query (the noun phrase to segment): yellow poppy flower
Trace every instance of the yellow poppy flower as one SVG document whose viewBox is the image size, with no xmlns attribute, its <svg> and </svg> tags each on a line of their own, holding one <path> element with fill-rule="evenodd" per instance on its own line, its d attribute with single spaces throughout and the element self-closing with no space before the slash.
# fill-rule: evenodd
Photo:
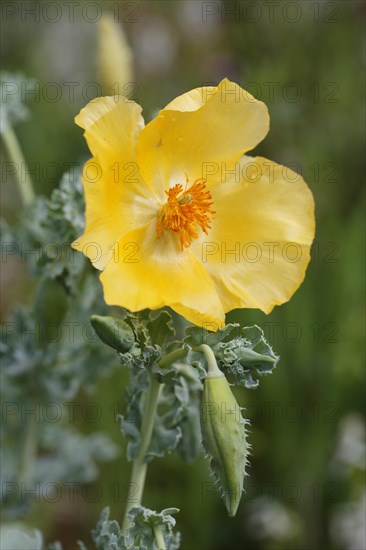
<svg viewBox="0 0 366 550">
<path fill-rule="evenodd" d="M 125 307 L 131 311 L 168 306 L 195 324 L 214 328 L 223 324 L 226 312 L 236 308 L 258 308 L 269 314 L 274 306 L 288 301 L 304 279 L 314 233 L 314 204 L 311 192 L 301 177 L 285 167 L 260 157 L 251 157 L 244 155 L 265 137 L 269 128 L 269 116 L 266 106 L 236 84 L 225 79 L 218 86 L 195 89 L 176 98 L 145 126 L 139 105 L 122 97 L 104 97 L 91 101 L 76 117 L 76 123 L 85 129 L 85 138 L 94 157 L 84 165 L 83 182 L 86 200 L 86 232 L 72 245 L 91 259 L 95 267 L 103 271 L 101 277 L 106 303 Z"/>
</svg>

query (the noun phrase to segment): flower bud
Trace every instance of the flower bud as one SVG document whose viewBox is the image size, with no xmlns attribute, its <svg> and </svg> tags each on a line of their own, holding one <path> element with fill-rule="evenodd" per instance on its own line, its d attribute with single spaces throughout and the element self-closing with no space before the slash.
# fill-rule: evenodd
<svg viewBox="0 0 366 550">
<path fill-rule="evenodd" d="M 131 85 L 133 80 L 132 57 L 132 53 L 127 41 L 122 27 L 115 21 L 111 15 L 103 15 L 98 25 L 97 67 L 99 78 L 105 93 L 109 95 L 127 95 L 128 89 L 128 85 Z"/>
<path fill-rule="evenodd" d="M 96 333 L 102 342 L 121 353 L 125 353 L 129 351 L 135 341 L 134 333 L 130 326 L 125 321 L 108 316 L 101 316 L 93 315 L 91 318 L 91 323 Z"/>
<path fill-rule="evenodd" d="M 236 514 L 242 493 L 246 467 L 248 463 L 249 446 L 246 440 L 246 426 L 248 422 L 243 418 L 238 404 L 223 373 L 217 369 L 208 373 L 204 383 L 201 413 L 201 426 L 203 442 L 210 461 L 210 466 L 219 484 L 228 514 L 232 517 Z"/>
</svg>

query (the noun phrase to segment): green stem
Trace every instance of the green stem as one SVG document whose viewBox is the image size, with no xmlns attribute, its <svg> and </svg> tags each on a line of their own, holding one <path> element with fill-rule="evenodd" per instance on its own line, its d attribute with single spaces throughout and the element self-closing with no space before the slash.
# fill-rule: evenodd
<svg viewBox="0 0 366 550">
<path fill-rule="evenodd" d="M 153 375 L 151 376 L 149 389 L 146 398 L 146 402 L 141 430 L 141 444 L 138 452 L 133 462 L 131 477 L 130 486 L 133 491 L 134 497 L 133 501 L 128 501 L 126 506 L 125 515 L 123 523 L 123 532 L 129 527 L 130 521 L 127 516 L 128 512 L 133 506 L 140 505 L 142 498 L 147 469 L 147 463 L 145 459 L 148 448 L 150 444 L 158 402 L 162 386 Z"/>
<path fill-rule="evenodd" d="M 194 347 L 194 351 L 197 351 L 203 353 L 207 362 L 208 370 L 207 377 L 220 377 L 225 375 L 222 372 L 218 367 L 217 363 L 216 358 L 212 349 L 206 344 L 202 344 Z"/>
<path fill-rule="evenodd" d="M 155 376 L 151 375 L 149 388 L 147 393 L 141 430 L 141 442 L 139 450 L 133 461 L 130 484 L 134 497 L 133 501 L 127 502 L 122 528 L 124 532 L 130 525 L 130 521 L 127 516 L 130 509 L 134 506 L 141 504 L 147 470 L 147 463 L 145 459 L 150 444 L 154 426 L 154 422 L 160 395 L 163 385 L 159 383 Z M 180 348 L 170 353 L 160 360 L 158 364 L 159 368 L 165 368 L 174 362 L 186 356 L 188 352 L 185 348 Z"/>
<path fill-rule="evenodd" d="M 159 368 L 164 368 L 168 366 L 174 362 L 185 357 L 189 351 L 184 348 L 180 348 L 170 353 L 160 360 L 158 364 Z"/>
<path fill-rule="evenodd" d="M 160 525 L 155 525 L 153 528 L 158 550 L 166 550 L 165 542 L 164 539 Z"/>
<path fill-rule="evenodd" d="M 26 486 L 30 483 L 33 477 L 35 459 L 37 452 L 37 428 L 35 416 L 30 416 L 27 423 L 25 437 L 21 454 L 18 472 L 18 485 L 20 489 L 22 482 Z"/>
<path fill-rule="evenodd" d="M 3 141 L 9 157 L 15 165 L 16 170 L 15 175 L 23 201 L 25 206 L 30 205 L 34 199 L 34 191 L 28 169 L 20 146 L 16 136 L 12 128 L 10 126 L 6 131 L 2 133 Z"/>
</svg>

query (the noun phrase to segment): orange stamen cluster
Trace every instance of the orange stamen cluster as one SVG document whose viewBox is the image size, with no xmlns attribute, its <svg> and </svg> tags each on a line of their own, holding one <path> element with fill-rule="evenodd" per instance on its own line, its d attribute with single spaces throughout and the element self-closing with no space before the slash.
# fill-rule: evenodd
<svg viewBox="0 0 366 550">
<path fill-rule="evenodd" d="M 197 227 L 201 227 L 202 231 L 207 234 L 210 227 L 211 216 L 215 213 L 210 207 L 212 206 L 212 195 L 206 188 L 204 179 L 197 179 L 190 188 L 184 191 L 181 184 L 176 184 L 165 193 L 168 195 L 168 200 L 161 210 L 157 225 L 157 233 L 160 238 L 166 228 L 174 232 L 179 234 L 180 242 L 182 250 L 191 245 L 193 239 L 198 237 Z"/>
</svg>

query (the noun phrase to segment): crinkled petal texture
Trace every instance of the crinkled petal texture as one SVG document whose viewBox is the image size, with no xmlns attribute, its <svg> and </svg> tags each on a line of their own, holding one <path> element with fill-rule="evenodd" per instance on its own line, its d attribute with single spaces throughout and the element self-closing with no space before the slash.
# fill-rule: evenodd
<svg viewBox="0 0 366 550">
<path fill-rule="evenodd" d="M 72 245 L 90 257 L 96 267 L 103 270 L 101 278 L 107 303 L 124 307 L 134 311 L 169 306 L 197 325 L 221 326 L 225 320 L 225 313 L 237 307 L 258 308 L 268 313 L 276 305 L 286 302 L 302 282 L 310 257 L 310 248 L 314 234 L 314 206 L 311 192 L 300 176 L 282 166 L 262 158 L 242 156 L 265 137 L 269 127 L 267 107 L 236 85 L 225 79 L 218 87 L 198 88 L 175 99 L 145 127 L 139 105 L 122 98 L 100 98 L 83 109 L 75 121 L 85 129 L 85 135 L 93 157 L 84 167 L 83 181 L 86 200 L 86 229 L 84 235 Z M 189 247 L 182 250 L 178 234 L 168 228 L 158 234 L 157 225 L 162 206 L 167 200 L 166 190 L 178 183 L 191 185 L 203 177 L 212 195 L 214 214 L 208 236 L 198 228 L 198 236 Z"/>
<path fill-rule="evenodd" d="M 136 103 L 117 96 L 99 98 L 89 103 L 76 118 L 76 123 L 85 129 L 85 138 L 94 157 L 84 164 L 82 178 L 86 203 L 86 228 L 84 234 L 73 243 L 73 247 L 89 257 L 95 267 L 103 269 L 112 256 L 114 247 L 122 236 L 138 224 L 143 224 L 156 215 L 158 207 L 149 188 L 145 184 L 139 175 L 136 159 L 136 140 L 144 124 L 140 108 Z"/>
<path fill-rule="evenodd" d="M 101 276 L 106 302 L 112 305 L 117 304 L 122 305 L 133 312 L 146 308 L 154 309 L 169 306 L 195 324 L 213 323 L 221 326 L 225 318 L 224 311 L 213 280 L 201 262 L 188 249 L 181 251 L 177 243 L 175 234 L 166 233 L 158 240 L 156 234 L 156 222 L 152 222 L 125 235 L 120 241 L 114 252 L 114 256 L 108 263 Z"/>
<path fill-rule="evenodd" d="M 269 127 L 269 117 L 266 105 L 252 96 L 236 84 L 225 79 L 215 88 L 199 88 L 180 96 L 172 102 L 153 120 L 142 130 L 137 143 L 137 158 L 141 175 L 151 186 L 163 201 L 167 189 L 177 183 L 185 183 L 187 177 L 191 185 L 196 179 L 205 178 L 208 188 L 220 181 L 222 171 L 230 170 L 243 154 L 257 145 L 267 134 Z"/>
<path fill-rule="evenodd" d="M 303 281 L 310 258 L 310 249 L 315 232 L 314 203 L 312 193 L 300 175 L 285 167 L 261 157 L 252 158 L 244 157 L 238 165 L 236 176 L 232 175 L 227 181 L 215 187 L 212 191 L 216 212 L 211 231 L 208 236 L 192 244 L 192 252 L 201 260 L 213 279 L 225 312 L 238 308 L 258 308 L 268 314 L 274 307 L 288 301 Z"/>
</svg>

